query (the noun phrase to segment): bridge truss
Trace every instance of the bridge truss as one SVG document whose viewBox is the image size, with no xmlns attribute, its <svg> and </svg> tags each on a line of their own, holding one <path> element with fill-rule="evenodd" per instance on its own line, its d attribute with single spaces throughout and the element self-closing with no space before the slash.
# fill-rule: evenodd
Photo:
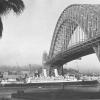
<svg viewBox="0 0 100 100">
<path fill-rule="evenodd" d="M 83 56 L 89 54 L 96 52 L 97 55 L 100 61 L 100 5 L 82 4 L 74 4 L 76 5 L 71 5 L 66 8 L 61 14 L 57 22 L 54 32 L 53 36 L 49 53 L 49 56 L 46 62 L 46 64 L 49 64 L 51 66 L 61 66 L 65 63 Z M 80 31 L 78 35 L 72 35 L 75 33 L 75 29 L 76 30 Z"/>
</svg>

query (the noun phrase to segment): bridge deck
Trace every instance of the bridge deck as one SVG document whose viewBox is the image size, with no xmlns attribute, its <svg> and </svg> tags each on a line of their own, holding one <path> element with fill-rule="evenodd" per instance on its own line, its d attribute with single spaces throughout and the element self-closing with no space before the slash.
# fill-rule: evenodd
<svg viewBox="0 0 100 100">
<path fill-rule="evenodd" d="M 50 59 L 46 62 L 48 64 L 57 66 L 58 65 L 62 65 L 68 62 L 76 59 L 83 56 L 94 53 L 93 46 L 95 46 L 100 40 L 100 35 L 98 35 L 86 41 L 81 43 L 82 44 L 78 44 L 74 46 L 69 48 L 65 51 L 59 52 L 60 53 L 56 55 Z"/>
</svg>

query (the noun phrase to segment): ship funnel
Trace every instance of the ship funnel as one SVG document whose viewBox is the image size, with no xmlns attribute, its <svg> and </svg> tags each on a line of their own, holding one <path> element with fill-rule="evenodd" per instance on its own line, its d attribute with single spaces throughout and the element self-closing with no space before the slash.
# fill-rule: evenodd
<svg viewBox="0 0 100 100">
<path fill-rule="evenodd" d="M 56 69 L 54 69 L 55 78 L 56 77 L 60 76 L 58 74 L 58 70 Z"/>
<path fill-rule="evenodd" d="M 46 69 L 43 69 L 43 73 L 44 77 L 47 77 L 47 74 Z"/>
</svg>

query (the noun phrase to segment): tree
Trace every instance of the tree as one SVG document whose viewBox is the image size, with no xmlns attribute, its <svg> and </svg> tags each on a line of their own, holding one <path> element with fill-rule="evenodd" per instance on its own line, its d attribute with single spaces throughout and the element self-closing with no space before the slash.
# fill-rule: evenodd
<svg viewBox="0 0 100 100">
<path fill-rule="evenodd" d="M 22 0 L 0 0 L 0 37 L 2 37 L 3 26 L 1 16 L 7 14 L 12 10 L 17 14 L 20 15 L 18 14 L 22 14 L 21 13 L 24 9 L 25 8 L 24 4 Z"/>
</svg>

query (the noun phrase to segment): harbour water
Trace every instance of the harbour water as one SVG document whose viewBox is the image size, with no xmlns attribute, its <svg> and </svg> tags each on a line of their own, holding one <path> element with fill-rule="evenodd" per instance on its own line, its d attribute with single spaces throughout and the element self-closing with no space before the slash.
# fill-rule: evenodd
<svg viewBox="0 0 100 100">
<path fill-rule="evenodd" d="M 23 89 L 27 96 L 28 95 L 30 96 L 27 98 L 11 98 L 11 94 L 14 93 L 18 92 L 17 91 L 17 89 L 15 88 L 1 88 L 0 91 L 0 100 L 100 100 L 100 96 L 97 94 L 100 94 L 100 84 L 97 85 L 99 86 L 65 86 L 64 88 L 62 87 L 57 87 L 53 88 L 55 87 L 49 88 L 33 88 Z M 90 95 L 91 97 L 88 96 L 87 98 L 87 96 L 82 98 L 82 96 L 80 96 L 79 90 L 80 91 L 84 91 L 82 92 L 87 91 L 87 92 L 89 91 L 93 91 L 93 93 L 91 92 L 93 95 L 91 96 L 90 94 L 86 94 L 87 95 Z M 49 97 L 48 92 L 49 90 L 50 95 L 50 99 Z M 77 92 L 77 95 L 76 93 L 71 90 L 73 90 Z M 71 95 L 70 97 L 66 95 Z M 83 94 L 80 95 L 86 95 L 84 94 Z M 75 93 L 75 95 L 73 94 Z"/>
</svg>

